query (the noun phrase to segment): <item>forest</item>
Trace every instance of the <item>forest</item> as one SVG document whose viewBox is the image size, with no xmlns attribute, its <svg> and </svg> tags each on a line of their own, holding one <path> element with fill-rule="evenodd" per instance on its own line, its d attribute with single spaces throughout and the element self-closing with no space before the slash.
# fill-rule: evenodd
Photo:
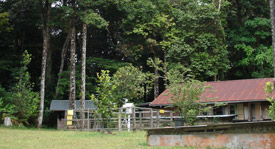
<svg viewBox="0 0 275 149">
<path fill-rule="evenodd" d="M 34 126 L 39 116 L 41 121 L 38 125 L 44 125 L 49 127 L 53 126 L 54 114 L 49 111 L 50 102 L 54 99 L 65 100 L 70 100 L 72 108 L 76 99 L 101 101 L 108 100 L 119 103 L 111 106 L 117 106 L 126 98 L 137 104 L 151 101 L 161 93 L 169 82 L 168 78 L 189 77 L 201 81 L 215 81 L 269 77 L 273 77 L 273 62 L 272 39 L 269 1 L 255 0 L 117 0 L 0 0 L 0 112 L 13 118 L 13 122 L 27 126 Z"/>
</svg>

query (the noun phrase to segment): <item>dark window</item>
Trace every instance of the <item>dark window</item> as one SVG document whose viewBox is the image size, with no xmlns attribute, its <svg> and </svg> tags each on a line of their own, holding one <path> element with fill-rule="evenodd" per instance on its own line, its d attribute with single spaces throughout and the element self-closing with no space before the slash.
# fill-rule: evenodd
<svg viewBox="0 0 275 149">
<path fill-rule="evenodd" d="M 230 114 L 236 114 L 235 109 L 235 105 L 231 105 L 229 106 L 230 112 Z"/>
<path fill-rule="evenodd" d="M 251 112 L 252 120 L 255 120 L 255 104 L 251 104 Z"/>
<path fill-rule="evenodd" d="M 223 115 L 224 113 L 224 107 L 220 107 L 222 106 L 218 107 L 215 107 L 213 110 L 213 114 L 216 115 Z"/>
</svg>

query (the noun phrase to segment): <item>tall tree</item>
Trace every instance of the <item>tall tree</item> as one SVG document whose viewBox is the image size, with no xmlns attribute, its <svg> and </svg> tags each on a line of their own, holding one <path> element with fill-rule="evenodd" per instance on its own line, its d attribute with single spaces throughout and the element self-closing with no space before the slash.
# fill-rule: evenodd
<svg viewBox="0 0 275 149">
<path fill-rule="evenodd" d="M 42 22 L 43 46 L 42 56 L 41 73 L 40 92 L 40 102 L 39 111 L 38 122 L 37 127 L 40 128 L 42 127 L 43 116 L 44 108 L 45 87 L 45 78 L 46 68 L 47 56 L 47 52 L 49 48 L 50 32 L 49 25 L 48 25 L 50 18 L 51 3 L 49 0 L 43 1 L 41 0 L 40 3 L 41 11 L 42 9 L 41 17 L 43 24 Z"/>
<path fill-rule="evenodd" d="M 244 0 L 230 0 L 230 5 L 224 6 L 225 1 L 223 1 L 223 6 L 221 12 L 227 14 L 226 19 L 223 23 L 225 30 L 226 39 L 225 41 L 227 48 L 231 68 L 226 73 L 228 79 L 241 79 L 254 78 L 273 77 L 273 54 L 271 43 L 272 45 L 272 39 L 270 18 L 270 5 L 269 1 L 255 0 L 248 1 Z"/>
<path fill-rule="evenodd" d="M 75 29 L 76 21 L 76 4 L 75 0 L 72 0 L 71 3 L 72 3 L 73 11 L 74 11 L 71 18 L 71 39 L 70 62 L 70 94 L 69 98 L 70 104 L 70 109 L 75 109 L 76 89 L 75 76 L 75 72 L 76 54 L 76 27 Z"/>
<path fill-rule="evenodd" d="M 58 95 L 58 90 L 60 82 L 62 72 L 63 72 L 65 60 L 67 53 L 70 39 L 71 35 L 71 31 L 69 30 L 68 34 L 63 45 L 61 53 L 60 66 L 58 74 L 58 76 L 56 88 L 55 97 L 59 96 Z"/>
<path fill-rule="evenodd" d="M 270 0 L 270 15 L 271 21 L 272 35 L 272 39 L 273 55 L 273 72 L 274 76 L 272 77 L 274 77 L 273 82 L 274 88 L 275 86 L 275 16 L 274 12 L 275 14 L 274 0 Z"/>
<path fill-rule="evenodd" d="M 85 23 L 83 23 L 82 30 L 83 28 L 82 33 L 82 62 L 81 71 L 82 69 L 81 74 L 81 119 L 84 119 L 85 118 L 85 112 L 84 114 L 85 104 L 85 99 L 86 87 L 85 89 L 86 81 L 86 47 L 87 31 L 87 24 Z M 84 125 L 84 120 L 82 122 L 82 128 Z"/>
</svg>

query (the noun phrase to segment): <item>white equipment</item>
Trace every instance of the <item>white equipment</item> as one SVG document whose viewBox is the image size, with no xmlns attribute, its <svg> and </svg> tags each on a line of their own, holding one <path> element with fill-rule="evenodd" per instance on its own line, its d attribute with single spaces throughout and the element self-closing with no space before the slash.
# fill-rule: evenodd
<svg viewBox="0 0 275 149">
<path fill-rule="evenodd" d="M 126 113 L 128 116 L 127 124 L 128 132 L 130 131 L 130 126 L 131 122 L 130 124 L 131 118 L 130 120 L 130 115 L 133 114 L 133 110 L 135 106 L 134 105 L 133 103 L 125 103 L 123 106 L 123 108 L 126 108 Z"/>
</svg>

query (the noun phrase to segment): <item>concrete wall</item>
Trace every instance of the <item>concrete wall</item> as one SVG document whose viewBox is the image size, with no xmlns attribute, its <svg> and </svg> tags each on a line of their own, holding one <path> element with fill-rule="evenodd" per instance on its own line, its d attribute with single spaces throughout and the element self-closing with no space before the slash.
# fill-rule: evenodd
<svg viewBox="0 0 275 149">
<path fill-rule="evenodd" d="M 184 146 L 189 147 L 208 148 L 206 147 L 215 148 L 237 148 L 235 149 L 244 148 L 248 148 L 275 149 L 275 122 L 269 121 L 264 122 L 247 122 L 243 123 L 223 124 L 208 125 L 194 126 L 190 126 L 174 128 L 147 129 L 147 142 L 149 146 Z"/>
<path fill-rule="evenodd" d="M 194 134 L 180 135 L 151 135 L 147 137 L 147 142 L 149 146 L 176 146 L 195 147 L 204 148 L 208 147 L 215 148 L 231 148 L 238 149 L 242 148 L 244 149 L 248 148 L 267 149 L 274 149 L 275 147 L 275 134 L 273 133 L 266 133 L 260 134 L 251 133 L 247 134 L 200 134 L 192 135 Z"/>
</svg>

